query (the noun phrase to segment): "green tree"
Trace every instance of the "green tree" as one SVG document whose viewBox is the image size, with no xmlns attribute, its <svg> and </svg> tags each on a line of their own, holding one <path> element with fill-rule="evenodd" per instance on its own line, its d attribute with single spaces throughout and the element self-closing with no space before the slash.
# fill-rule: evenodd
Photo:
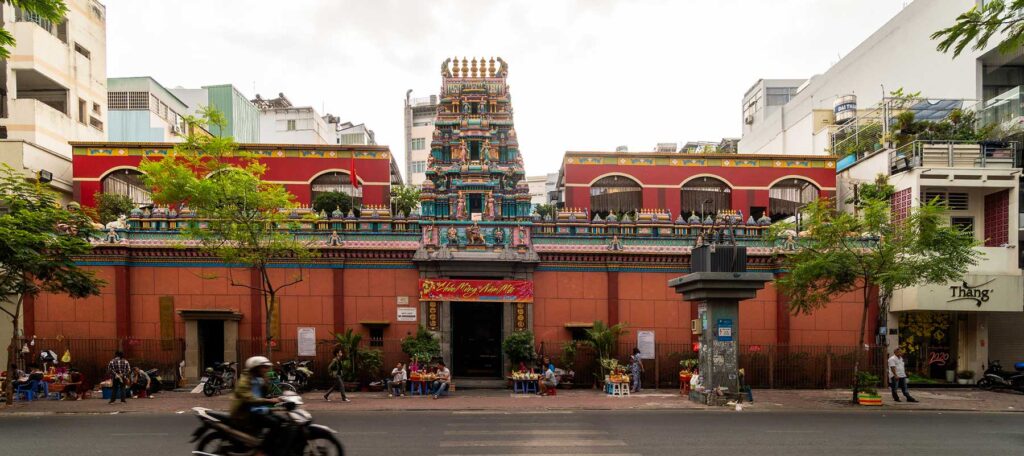
<svg viewBox="0 0 1024 456">
<path fill-rule="evenodd" d="M 421 192 L 417 187 L 398 185 L 391 188 L 391 200 L 392 212 L 396 214 L 401 211 L 407 218 L 419 205 Z"/>
<path fill-rule="evenodd" d="M 345 358 L 342 362 L 344 379 L 347 382 L 356 381 L 358 376 L 360 354 L 359 345 L 362 339 L 362 334 L 354 332 L 350 327 L 343 333 L 333 333 L 338 346 L 345 354 Z"/>
<path fill-rule="evenodd" d="M 206 224 L 193 223 L 180 232 L 185 238 L 197 240 L 202 251 L 222 260 L 227 264 L 243 265 L 257 271 L 258 277 L 256 283 L 235 280 L 228 268 L 230 285 L 256 290 L 262 298 L 265 310 L 266 355 L 271 356 L 272 321 L 279 291 L 304 280 L 302 270 L 277 280 L 270 272 L 272 264 L 283 259 L 300 264 L 314 255 L 311 245 L 299 241 L 286 229 L 290 224 L 283 209 L 295 207 L 294 197 L 280 185 L 261 180 L 267 168 L 253 155 L 238 149 L 233 138 L 199 135 L 191 132 L 183 142 L 176 145 L 173 153 L 160 159 L 143 161 L 139 167 L 146 175 L 146 182 L 151 188 L 154 202 L 175 205 L 187 204 Z M 190 132 L 200 131 L 196 126 L 202 124 L 216 126 L 223 129 L 226 124 L 223 114 L 212 108 L 204 108 L 201 118 L 186 117 Z"/>
<path fill-rule="evenodd" d="M 804 225 L 811 235 L 802 239 L 798 250 L 784 257 L 783 266 L 790 272 L 777 281 L 777 285 L 790 299 L 790 311 L 808 314 L 827 305 L 837 295 L 860 291 L 863 303 L 858 341 L 864 342 L 868 310 L 876 289 L 884 301 L 891 296 L 894 290 L 918 285 L 949 282 L 962 279 L 969 266 L 977 263 L 981 252 L 973 248 L 977 242 L 948 225 L 944 216 L 945 208 L 935 201 L 923 203 L 900 219 L 893 219 L 890 199 L 881 196 L 892 194 L 892 188 L 881 175 L 874 183 L 862 185 L 856 213 L 837 212 L 830 200 L 822 199 L 807 206 Z M 852 383 L 854 403 L 858 392 L 857 375 L 860 357 L 854 363 Z M 792 229 L 784 224 L 776 224 L 773 229 Z"/>
<path fill-rule="evenodd" d="M 348 195 L 342 192 L 326 192 L 318 194 L 314 199 L 312 206 L 316 213 L 325 212 L 329 217 L 335 210 L 339 210 L 343 214 L 347 214 L 352 208 L 352 198 Z"/>
<path fill-rule="evenodd" d="M 9 3 L 16 8 L 21 8 L 23 14 L 29 13 L 37 16 L 41 19 L 49 22 L 55 25 L 61 23 L 69 11 L 66 3 L 62 0 L 9 0 L 5 2 L 1 1 L 0 4 Z M 0 26 L 0 59 L 7 60 L 10 56 L 10 49 L 15 46 L 16 41 L 10 31 Z"/>
<path fill-rule="evenodd" d="M 97 192 L 94 196 L 96 203 L 97 212 L 99 219 L 99 223 L 105 225 L 109 222 L 116 220 L 121 215 L 125 215 L 129 214 L 131 210 L 135 208 L 134 204 L 126 195 Z"/>
<path fill-rule="evenodd" d="M 958 16 L 952 26 L 939 30 L 931 35 L 932 40 L 940 40 L 937 49 L 942 52 L 948 52 L 952 49 L 954 57 L 959 56 L 970 44 L 973 50 L 981 50 L 985 48 L 992 37 L 997 34 L 1004 37 L 998 48 L 1001 53 L 1016 52 L 1024 43 L 1024 0 L 987 0 Z"/>
<path fill-rule="evenodd" d="M 534 212 L 542 218 L 549 216 L 554 217 L 555 215 L 555 206 L 551 204 L 539 204 L 534 208 Z"/>
<path fill-rule="evenodd" d="M 9 347 L 9 358 L 12 362 L 20 345 L 18 337 L 23 301 L 26 296 L 37 296 L 41 293 L 57 293 L 76 298 L 98 295 L 104 283 L 91 272 L 75 265 L 74 257 L 86 254 L 92 249 L 88 237 L 91 221 L 81 212 L 61 209 L 57 195 L 43 185 L 29 182 L 10 166 L 3 164 L 0 169 L 0 231 L 0 310 L 10 318 L 14 336 Z M 12 382 L 8 381 L 6 391 L 7 404 L 12 403 Z"/>
</svg>

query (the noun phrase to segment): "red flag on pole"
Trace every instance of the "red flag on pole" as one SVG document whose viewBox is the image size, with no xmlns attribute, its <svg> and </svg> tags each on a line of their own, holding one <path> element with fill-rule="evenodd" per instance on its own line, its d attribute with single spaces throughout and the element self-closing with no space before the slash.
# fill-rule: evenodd
<svg viewBox="0 0 1024 456">
<path fill-rule="evenodd" d="M 359 184 L 357 175 L 356 170 L 356 162 L 355 155 L 354 151 L 351 157 L 349 170 L 350 174 L 351 185 L 358 190 Z"/>
</svg>

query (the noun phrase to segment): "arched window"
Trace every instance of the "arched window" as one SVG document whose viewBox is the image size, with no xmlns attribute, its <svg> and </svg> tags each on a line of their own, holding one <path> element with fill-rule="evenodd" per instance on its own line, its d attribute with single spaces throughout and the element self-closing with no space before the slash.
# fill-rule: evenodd
<svg viewBox="0 0 1024 456">
<path fill-rule="evenodd" d="M 714 177 L 705 176 L 692 179 L 683 185 L 681 191 L 681 205 L 679 214 L 685 217 L 694 214 L 700 215 L 702 219 L 707 215 L 715 216 L 720 211 L 731 209 L 732 199 L 732 191 L 730 186 L 723 181 Z"/>
<path fill-rule="evenodd" d="M 816 200 L 819 194 L 819 188 L 808 180 L 800 178 L 787 178 L 778 182 L 769 189 L 769 213 L 772 220 L 777 221 L 795 215 L 804 206 Z"/>
<path fill-rule="evenodd" d="M 611 212 L 620 213 L 638 210 L 642 208 L 642 189 L 639 183 L 629 177 L 621 176 L 607 176 L 590 185 L 590 202 L 591 214 L 606 217 Z"/>
<path fill-rule="evenodd" d="M 354 206 L 359 206 L 361 201 L 362 193 L 362 187 L 358 188 L 353 187 L 351 183 L 351 179 L 349 174 L 340 172 L 329 172 L 316 177 L 311 184 L 311 200 L 315 200 L 318 194 L 329 192 L 339 192 L 344 193 L 352 198 Z"/>
<path fill-rule="evenodd" d="M 151 193 L 144 183 L 143 175 L 140 171 L 133 169 L 120 169 L 110 173 L 103 177 L 101 184 L 103 193 L 125 195 L 138 207 L 148 206 L 152 205 L 152 200 Z"/>
</svg>

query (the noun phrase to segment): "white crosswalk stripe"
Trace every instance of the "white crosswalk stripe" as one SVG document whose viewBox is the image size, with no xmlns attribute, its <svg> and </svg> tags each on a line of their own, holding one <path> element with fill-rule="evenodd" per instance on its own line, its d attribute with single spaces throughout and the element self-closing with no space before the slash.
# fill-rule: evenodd
<svg viewBox="0 0 1024 456">
<path fill-rule="evenodd" d="M 486 419 L 480 421 L 447 423 L 447 426 L 457 428 L 443 431 L 444 438 L 439 444 L 445 456 L 475 456 L 476 452 L 490 456 L 521 454 L 537 454 L 542 451 L 544 455 L 560 456 L 641 456 L 636 453 L 625 453 L 617 450 L 628 445 L 624 440 L 612 438 L 606 430 L 586 429 L 578 423 L 549 423 L 525 422 L 499 423 Z M 574 451 L 571 453 L 557 453 L 560 451 Z M 446 449 L 455 451 L 450 453 L 443 451 Z"/>
</svg>

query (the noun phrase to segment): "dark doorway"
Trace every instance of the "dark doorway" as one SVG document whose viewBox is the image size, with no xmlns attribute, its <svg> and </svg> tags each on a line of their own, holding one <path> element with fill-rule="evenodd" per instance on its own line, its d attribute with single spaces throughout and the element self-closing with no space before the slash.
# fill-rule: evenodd
<svg viewBox="0 0 1024 456">
<path fill-rule="evenodd" d="M 477 302 L 451 302 L 452 339 L 452 368 L 454 376 L 465 377 L 477 377 L 500 378 L 502 371 L 501 345 L 502 313 L 501 303 Z"/>
<path fill-rule="evenodd" d="M 210 367 L 215 363 L 224 361 L 224 324 L 223 320 L 197 320 L 198 339 L 201 364 L 201 368 Z"/>
<path fill-rule="evenodd" d="M 467 197 L 468 212 L 471 214 L 474 213 L 482 213 L 484 208 L 483 207 L 483 195 L 479 194 L 468 194 Z"/>
</svg>

